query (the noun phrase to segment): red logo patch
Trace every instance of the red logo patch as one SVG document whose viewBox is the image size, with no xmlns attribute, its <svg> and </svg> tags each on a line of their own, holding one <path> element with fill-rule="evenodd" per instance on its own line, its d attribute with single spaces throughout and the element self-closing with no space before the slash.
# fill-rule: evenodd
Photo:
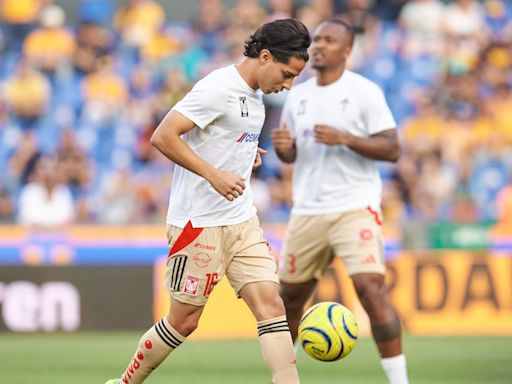
<svg viewBox="0 0 512 384">
<path fill-rule="evenodd" d="M 368 241 L 373 239 L 373 234 L 371 230 L 369 229 L 362 229 L 359 235 L 361 240 L 364 241 Z"/>
<path fill-rule="evenodd" d="M 196 296 L 199 284 L 199 279 L 191 276 L 187 276 L 185 281 L 184 292 L 184 293 Z"/>
<path fill-rule="evenodd" d="M 362 264 L 375 264 L 376 262 L 376 261 L 373 255 L 371 254 L 365 258 L 362 262 Z"/>
<path fill-rule="evenodd" d="M 193 260 L 196 265 L 201 268 L 205 268 L 209 264 L 212 259 L 211 256 L 206 253 L 202 252 L 200 252 L 193 257 Z"/>
</svg>

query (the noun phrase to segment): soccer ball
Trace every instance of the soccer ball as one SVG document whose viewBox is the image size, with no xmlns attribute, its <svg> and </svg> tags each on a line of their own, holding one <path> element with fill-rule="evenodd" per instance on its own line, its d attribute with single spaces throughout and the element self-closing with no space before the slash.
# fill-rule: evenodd
<svg viewBox="0 0 512 384">
<path fill-rule="evenodd" d="M 338 303 L 334 302 L 321 302 L 308 309 L 303 315 L 298 328 L 298 341 L 306 353 L 310 356 L 318 360 L 325 361 L 336 361 L 348 355 L 352 350 L 356 344 L 358 331 L 357 324 L 354 316 L 349 309 Z"/>
</svg>

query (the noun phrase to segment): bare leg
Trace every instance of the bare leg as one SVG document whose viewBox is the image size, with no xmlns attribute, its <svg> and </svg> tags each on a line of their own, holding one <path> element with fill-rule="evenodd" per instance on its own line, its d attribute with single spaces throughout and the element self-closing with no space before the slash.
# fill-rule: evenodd
<svg viewBox="0 0 512 384">
<path fill-rule="evenodd" d="M 284 302 L 291 335 L 293 340 L 295 341 L 297 337 L 299 323 L 303 313 L 305 304 L 311 296 L 317 284 L 317 280 L 313 280 L 303 283 L 298 283 L 296 284 L 281 282 L 280 287 L 280 294 Z"/>
<path fill-rule="evenodd" d="M 362 304 L 370 319 L 373 337 L 376 343 L 381 357 L 390 357 L 398 355 L 402 353 L 401 342 L 401 328 L 400 321 L 395 311 L 390 302 L 387 289 L 383 275 L 375 273 L 362 273 L 351 276 L 357 293 Z"/>
<path fill-rule="evenodd" d="M 278 293 L 278 283 L 265 281 L 246 284 L 241 290 L 240 294 L 254 315 L 258 323 L 258 331 L 263 358 L 272 373 L 272 384 L 296 384 L 300 383 L 296 366 L 293 344 L 286 319 L 284 304 Z"/>
<path fill-rule="evenodd" d="M 375 341 L 381 357 L 381 364 L 391 384 L 407 384 L 408 382 L 405 356 L 402 354 L 401 335 L 401 324 L 396 312 L 390 302 L 389 296 L 383 275 L 372 273 L 362 273 L 351 276 L 356 290 L 362 304 L 368 314 L 370 319 L 373 337 Z"/>
</svg>

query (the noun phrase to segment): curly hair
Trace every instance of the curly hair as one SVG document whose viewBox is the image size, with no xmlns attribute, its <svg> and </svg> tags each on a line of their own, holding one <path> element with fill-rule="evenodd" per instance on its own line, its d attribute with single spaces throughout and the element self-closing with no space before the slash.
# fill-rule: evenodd
<svg viewBox="0 0 512 384">
<path fill-rule="evenodd" d="M 312 41 L 309 32 L 304 24 L 298 20 L 289 18 L 277 20 L 267 23 L 258 28 L 255 33 L 251 35 L 249 39 L 245 41 L 245 48 L 244 55 L 251 58 L 257 58 L 262 50 L 266 49 L 270 51 L 277 62 L 287 63 L 291 56 L 308 61 L 309 57 L 307 50 Z"/>
</svg>

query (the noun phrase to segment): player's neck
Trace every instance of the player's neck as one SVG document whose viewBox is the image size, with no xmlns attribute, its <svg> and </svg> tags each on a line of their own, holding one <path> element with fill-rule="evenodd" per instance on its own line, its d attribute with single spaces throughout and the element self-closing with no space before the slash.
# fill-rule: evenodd
<svg viewBox="0 0 512 384">
<path fill-rule="evenodd" d="M 236 68 L 240 75 L 243 79 L 252 89 L 257 90 L 258 88 L 258 84 L 255 75 L 257 67 L 257 63 L 253 60 L 248 59 L 244 59 L 240 64 L 235 65 Z"/>
<path fill-rule="evenodd" d="M 339 79 L 341 77 L 345 70 L 345 66 L 341 66 L 332 70 L 321 71 L 317 71 L 316 77 L 317 79 L 317 84 L 321 86 L 325 86 L 333 83 Z"/>
</svg>

